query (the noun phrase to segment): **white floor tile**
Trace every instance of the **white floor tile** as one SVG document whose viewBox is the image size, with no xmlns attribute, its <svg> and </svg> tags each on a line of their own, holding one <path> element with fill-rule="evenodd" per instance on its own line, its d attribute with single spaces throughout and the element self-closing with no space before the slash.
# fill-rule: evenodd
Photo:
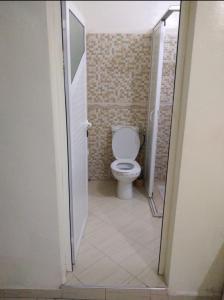
<svg viewBox="0 0 224 300">
<path fill-rule="evenodd" d="M 149 287 L 155 288 L 164 287 L 165 287 L 165 284 L 162 277 L 156 274 L 156 273 L 152 268 L 148 267 L 141 273 L 136 276 L 137 278 Z"/>
<path fill-rule="evenodd" d="M 132 200 L 121 200 L 116 197 L 116 182 L 112 181 L 106 181 L 102 182 L 89 182 L 89 216 L 85 233 L 81 243 L 76 265 L 73 273 L 70 273 L 66 285 L 71 286 L 100 286 L 137 288 L 148 287 L 164 287 L 162 279 L 157 275 L 158 257 L 159 253 L 161 225 L 162 219 L 153 218 L 150 211 L 147 197 L 144 195 L 143 191 L 134 190 L 134 196 Z"/>
<path fill-rule="evenodd" d="M 121 266 L 133 275 L 137 275 L 138 274 L 144 270 L 148 267 L 148 265 L 141 257 L 141 256 L 136 253 L 129 256 L 122 261 L 120 263 Z"/>
<path fill-rule="evenodd" d="M 132 276 L 130 280 L 127 281 L 123 284 L 127 287 L 136 288 L 145 288 L 146 286 L 145 284 L 140 281 L 140 280 L 133 276 Z"/>
<path fill-rule="evenodd" d="M 80 281 L 86 285 L 101 285 L 101 282 L 111 275 L 115 272 L 118 266 L 110 259 L 106 257 L 104 257 L 96 262 L 96 263 L 92 265 L 83 272 L 77 277 Z"/>
<path fill-rule="evenodd" d="M 80 251 L 79 252 L 76 265 L 74 267 L 74 274 L 78 277 L 80 273 L 81 273 L 84 271 L 99 260 L 100 259 L 104 258 L 105 256 L 102 252 L 92 246 L 90 246 L 89 249 L 84 252 Z"/>
<path fill-rule="evenodd" d="M 124 282 L 131 280 L 132 276 L 132 275 L 123 269 L 119 267 L 117 267 L 115 272 L 113 273 L 108 277 L 101 281 L 100 285 L 108 287 L 119 287 L 123 286 Z"/>
</svg>

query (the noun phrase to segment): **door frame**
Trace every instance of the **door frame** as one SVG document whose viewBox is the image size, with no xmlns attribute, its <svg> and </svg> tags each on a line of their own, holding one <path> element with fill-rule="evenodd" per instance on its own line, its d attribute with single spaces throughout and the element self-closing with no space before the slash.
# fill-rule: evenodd
<svg viewBox="0 0 224 300">
<path fill-rule="evenodd" d="M 70 119 L 69 96 L 69 88 L 68 84 L 69 80 L 68 75 L 69 70 L 67 53 L 68 44 L 67 40 L 66 21 L 66 13 L 67 15 L 66 6 L 66 1 L 61 1 L 61 22 L 62 34 L 63 56 L 63 67 L 64 75 L 65 97 L 66 119 L 67 146 L 68 168 L 68 178 L 69 200 L 69 212 L 70 234 L 71 260 L 72 268 L 73 272 L 73 267 L 75 263 L 75 258 L 76 254 L 74 238 L 75 231 L 74 230 L 74 219 L 75 217 L 73 213 L 72 184 L 72 160 L 70 130 Z M 84 27 L 84 38 L 85 48 L 84 55 L 86 55 L 86 37 L 85 39 L 86 31 L 86 26 L 83 18 L 74 5 L 72 8 L 72 12 L 79 21 Z M 87 94 L 87 87 L 85 87 L 85 94 Z M 83 55 L 82 57 L 80 63 L 83 59 Z"/>
<path fill-rule="evenodd" d="M 159 120 L 160 102 L 161 95 L 162 81 L 164 51 L 165 33 L 165 20 L 161 19 L 156 25 L 153 29 L 152 34 L 152 54 L 151 63 L 152 61 L 151 70 L 151 80 L 149 101 L 147 127 L 146 143 L 145 160 L 145 188 L 147 193 L 149 205 L 150 206 L 153 217 L 162 217 L 158 214 L 153 195 L 155 180 L 156 154 L 157 149 L 158 131 Z"/>
<path fill-rule="evenodd" d="M 167 181 L 166 190 L 164 210 L 164 215 L 161 233 L 160 257 L 159 262 L 158 273 L 164 275 L 167 282 L 169 271 L 170 250 L 172 246 L 172 240 L 174 227 L 170 219 L 174 220 L 176 207 L 175 198 L 175 194 L 178 189 L 178 170 L 179 166 L 175 165 L 175 159 L 180 159 L 179 153 L 182 146 L 182 140 L 181 136 L 184 129 L 185 111 L 186 103 L 181 103 L 180 101 L 183 97 L 184 92 L 183 87 L 183 83 L 187 76 L 184 72 L 190 59 L 186 55 L 190 46 L 188 41 L 193 39 L 193 35 L 189 28 L 194 26 L 191 16 L 191 4 L 187 2 L 181 2 L 179 31 L 178 50 L 177 57 L 175 86 L 174 95 L 173 112 L 170 145 L 168 165 Z M 57 48 L 59 43 L 57 39 L 58 32 L 55 31 L 58 24 L 53 23 L 51 30 L 55 41 L 53 47 Z M 71 271 L 69 258 L 67 261 L 67 271 Z M 56 53 L 57 58 L 60 57 L 63 51 Z M 59 19 L 57 12 L 55 11 L 56 19 Z M 48 6 L 51 8 L 52 2 L 49 2 Z M 67 206 L 67 198 L 63 198 Z M 68 161 L 65 166 L 65 168 L 69 167 Z M 60 21 L 63 22 L 62 15 L 60 17 Z M 56 61 L 52 59 L 52 65 Z M 55 23 L 55 18 L 51 21 Z M 58 132 L 54 133 L 57 137 Z M 66 135 L 68 133 L 66 127 Z M 66 123 L 66 118 L 63 122 Z M 59 140 L 63 143 L 65 141 Z M 56 75 L 56 72 L 52 73 Z M 71 232 L 70 237 L 71 239 Z"/>
<path fill-rule="evenodd" d="M 192 52 L 188 51 L 193 42 L 194 18 L 194 5 L 188 1 L 182 1 L 180 6 L 179 27 L 177 48 L 176 67 L 175 73 L 174 92 L 173 101 L 172 120 L 170 138 L 169 153 L 167 174 L 163 214 L 161 233 L 159 259 L 158 270 L 158 274 L 165 276 L 166 282 L 169 277 L 169 263 L 174 231 L 174 224 L 176 208 L 176 196 L 178 191 L 179 175 L 179 166 L 181 158 L 181 153 L 183 138 L 182 138 L 184 129 L 186 106 L 186 102 L 180 100 L 185 98 L 185 93 L 184 84 L 188 79 L 189 75 L 188 71 L 190 63 L 191 57 L 187 54 Z"/>
<path fill-rule="evenodd" d="M 156 152 L 157 146 L 158 125 L 159 117 L 160 102 L 161 90 L 162 80 L 163 62 L 164 50 L 165 28 L 165 23 L 162 19 L 153 29 L 152 35 L 156 34 L 156 31 L 159 30 L 160 32 L 159 50 L 158 57 L 157 72 L 155 92 L 154 107 L 151 111 L 151 106 L 152 102 L 150 101 L 149 106 L 148 131 L 151 127 L 152 129 L 150 132 L 147 150 L 149 173 L 148 175 L 147 190 L 149 197 L 152 198 L 153 196 L 154 179 L 155 171 Z M 150 99 L 152 98 L 152 90 L 150 87 Z M 153 129 L 150 125 L 150 123 L 153 123 Z M 153 36 L 152 38 L 152 44 L 153 42 Z M 154 48 L 154 44 L 152 47 Z M 151 75 L 152 78 L 152 72 Z"/>
<path fill-rule="evenodd" d="M 61 7 L 61 21 L 62 37 L 62 41 L 63 63 L 64 82 L 65 96 L 66 124 L 67 146 L 67 158 L 68 176 L 68 180 L 69 202 L 69 215 L 70 237 L 71 259 L 71 268 L 73 272 L 73 262 L 72 255 L 74 251 L 73 237 L 74 231 L 73 222 L 73 218 L 71 217 L 72 211 L 72 197 L 71 199 L 72 191 L 72 186 L 71 182 L 72 178 L 71 163 L 71 153 L 70 126 L 69 105 L 68 94 L 69 96 L 68 79 L 68 74 L 67 53 L 67 47 L 66 28 L 66 24 L 65 20 L 66 16 L 66 1 L 60 1 Z"/>
</svg>

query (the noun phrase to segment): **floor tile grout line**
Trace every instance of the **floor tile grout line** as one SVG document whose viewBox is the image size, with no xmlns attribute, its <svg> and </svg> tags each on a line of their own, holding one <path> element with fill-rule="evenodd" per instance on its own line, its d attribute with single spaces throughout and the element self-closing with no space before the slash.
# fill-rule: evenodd
<svg viewBox="0 0 224 300">
<path fill-rule="evenodd" d="M 138 275 L 139 275 L 148 269 L 149 265 L 140 272 L 141 273 L 135 274 L 132 273 L 128 270 L 124 268 L 126 267 L 124 267 L 115 261 L 108 255 L 105 253 L 104 252 L 104 256 L 108 258 L 112 261 L 122 269 L 128 273 L 142 283 L 147 287 L 151 287 L 147 285 L 146 284 L 146 283 L 139 278 Z M 86 269 L 81 272 L 80 275 L 86 270 L 90 267 L 94 265 L 101 259 L 103 258 L 101 258 L 99 259 L 92 264 Z M 115 273 L 117 272 L 115 271 L 113 272 L 106 277 L 104 278 L 106 279 L 108 278 Z M 78 279 L 81 283 L 81 280 L 76 276 L 78 275 L 75 275 L 76 279 Z"/>
<path fill-rule="evenodd" d="M 137 242 L 141 244 L 143 246 L 145 246 L 144 243 L 143 244 L 140 240 L 139 242 L 140 238 L 136 238 L 138 239 L 133 239 L 132 238 L 131 243 L 136 243 Z M 149 243 L 149 245 L 152 244 L 154 243 L 152 242 L 154 242 L 158 239 L 160 238 L 158 237 L 153 238 L 148 244 L 148 241 L 147 243 L 147 248 Z M 127 239 L 127 238 L 123 232 L 122 234 L 122 231 L 117 229 L 115 229 L 119 231 L 118 232 L 122 235 L 124 235 L 124 238 Z M 130 241 L 126 241 L 129 243 L 130 243 Z M 91 235 L 93 235 L 92 233 Z"/>
<path fill-rule="evenodd" d="M 138 276 L 142 273 L 146 271 L 150 266 L 150 264 L 140 272 L 138 274 L 134 274 L 132 273 L 119 263 L 114 260 L 114 259 L 104 252 L 103 252 L 100 250 L 96 248 L 99 251 L 103 254 L 104 254 L 104 257 L 106 257 L 110 259 L 111 261 L 117 265 L 122 269 L 137 279 L 145 285 L 147 284 L 141 280 Z M 81 272 L 80 275 L 89 268 L 94 265 L 101 259 L 103 258 L 100 258 L 92 264 Z M 110 277 L 110 276 L 116 272 L 117 271 L 113 272 L 104 279 L 106 279 Z M 77 278 L 77 274 L 75 277 Z M 130 256 L 133 254 L 128 255 Z M 79 280 L 80 282 L 80 279 Z"/>
<path fill-rule="evenodd" d="M 110 260 L 117 265 L 122 269 L 131 275 L 134 276 L 134 275 L 129 272 L 121 266 L 118 265 L 118 263 L 112 260 L 111 257 L 109 257 L 109 256 L 105 254 L 105 257 L 109 258 Z M 113 272 L 103 279 L 107 279 L 108 278 L 115 273 L 117 272 L 115 271 Z M 96 265 L 94 264 L 97 263 L 97 260 L 95 263 L 90 266 Z M 84 272 L 83 270 L 80 275 Z M 77 274 L 75 277 L 77 278 Z M 79 281 L 81 281 L 80 278 Z"/>
<path fill-rule="evenodd" d="M 119 267 L 125 271 L 142 283 L 148 287 L 148 285 L 138 277 L 139 275 L 147 270 L 149 266 L 148 266 L 142 270 L 142 271 L 137 274 L 134 274 L 132 273 L 124 267 L 115 261 L 109 256 L 105 254 L 105 257 L 109 258 L 112 262 L 119 266 Z M 93 266 L 101 259 L 103 258 L 100 258 L 92 264 L 87 268 L 83 270 L 80 274 L 80 275 L 84 272 L 86 271 Z M 78 276 L 78 275 L 73 274 L 75 275 L 72 275 L 79 281 L 84 284 Z M 106 279 L 108 278 L 115 273 L 117 272 L 115 271 L 113 272 L 106 277 L 104 278 Z"/>
<path fill-rule="evenodd" d="M 131 274 L 129 275 L 135 276 L 137 275 L 131 273 L 126 269 L 118 262 L 115 260 L 110 256 L 106 253 L 100 249 L 99 248 L 95 248 L 101 252 L 111 260 L 118 265 L 123 269 L 129 273 Z M 131 254 L 127 257 L 129 257 L 134 254 Z M 147 265 L 150 266 L 150 263 Z M 144 271 L 146 269 L 145 267 Z"/>
<path fill-rule="evenodd" d="M 96 264 L 97 262 L 105 257 L 105 254 L 104 257 L 101 257 L 97 259 L 97 260 L 92 263 L 82 271 L 81 270 L 80 275 Z M 75 277 L 78 278 L 78 275 L 75 274 L 75 271 L 71 272 L 74 273 Z"/>
<path fill-rule="evenodd" d="M 92 263 L 82 270 L 80 273 L 81 274 L 86 271 L 92 267 L 100 260 L 107 257 L 111 262 L 123 270 L 130 275 L 130 278 L 134 278 L 145 285 L 147 284 L 137 276 L 148 270 L 153 272 L 152 273 L 157 276 L 157 275 L 153 269 L 153 265 L 156 259 L 156 255 L 153 254 L 152 258 L 147 262 L 145 258 L 144 253 L 139 255 L 137 248 L 133 248 L 133 253 L 130 253 L 127 257 L 131 257 L 131 255 L 136 255 L 140 257 L 147 265 L 143 270 L 136 274 L 132 272 L 121 263 L 126 257 L 122 261 L 118 261 L 109 254 L 104 251 L 100 248 L 95 245 L 94 240 L 94 236 L 98 237 L 97 236 L 97 232 L 98 228 L 97 224 L 104 223 L 109 229 L 110 225 L 112 227 L 112 231 L 115 230 L 115 236 L 117 233 L 119 239 L 123 242 L 130 246 L 130 250 L 132 248 L 132 244 L 136 243 L 154 253 L 156 249 L 156 246 L 153 247 L 153 243 L 160 237 L 154 237 L 153 239 L 146 242 L 142 242 L 142 236 L 140 233 L 137 238 L 131 238 L 131 230 L 126 236 L 125 232 L 133 222 L 133 218 L 135 217 L 135 213 L 134 209 L 138 211 L 138 216 L 141 217 L 141 208 L 144 210 L 147 205 L 148 208 L 148 203 L 140 193 L 137 194 L 140 195 L 141 202 L 133 202 L 132 205 L 124 217 L 128 218 L 128 222 L 123 224 L 119 222 L 117 227 L 112 221 L 113 216 L 118 211 L 123 208 L 128 207 L 128 205 L 124 205 L 123 206 L 124 202 L 115 209 L 111 205 L 107 205 L 101 210 L 99 210 L 101 214 L 95 214 L 94 212 L 97 208 L 97 198 L 102 196 L 94 194 L 94 201 L 95 203 L 90 212 L 92 217 L 93 217 L 92 221 L 94 222 L 94 216 L 96 220 L 96 229 L 92 230 L 84 239 L 88 241 L 88 237 L 93 237 L 93 242 L 86 243 L 88 245 L 103 255 L 100 257 L 93 263 Z M 151 220 L 153 222 L 150 227 L 152 231 L 155 230 L 154 227 L 158 227 L 160 224 L 149 217 L 144 212 L 144 216 L 143 225 L 145 222 L 145 226 L 148 226 L 148 222 Z M 106 277 L 108 278 L 116 273 L 116 269 Z M 106 210 L 108 209 L 110 213 L 110 217 L 108 220 Z M 78 276 L 74 274 L 74 276 L 77 280 L 81 282 Z M 113 196 L 108 197 L 105 199 L 115 198 L 113 194 Z M 115 204 L 120 203 L 117 200 Z M 138 220 L 134 223 L 138 224 Z M 102 237 L 102 241 L 106 238 Z M 104 203 L 101 200 L 100 203 Z M 88 251 L 88 248 L 85 250 Z"/>
</svg>

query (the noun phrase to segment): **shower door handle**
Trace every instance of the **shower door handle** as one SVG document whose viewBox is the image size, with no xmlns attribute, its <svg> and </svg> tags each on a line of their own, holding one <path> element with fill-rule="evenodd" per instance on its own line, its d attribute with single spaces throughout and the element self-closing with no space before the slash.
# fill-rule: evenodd
<svg viewBox="0 0 224 300">
<path fill-rule="evenodd" d="M 86 132 L 87 139 L 89 134 L 88 131 L 92 126 L 92 123 L 91 123 L 87 120 L 87 121 L 85 122 Z"/>
</svg>

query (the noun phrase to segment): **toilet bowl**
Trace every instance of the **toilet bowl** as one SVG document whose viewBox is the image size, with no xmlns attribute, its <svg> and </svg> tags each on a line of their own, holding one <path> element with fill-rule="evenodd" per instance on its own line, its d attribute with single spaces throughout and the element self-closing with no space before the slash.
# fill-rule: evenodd
<svg viewBox="0 0 224 300">
<path fill-rule="evenodd" d="M 118 198 L 127 200 L 133 198 L 133 191 L 132 182 L 139 177 L 141 171 L 141 167 L 135 159 L 139 151 L 140 146 L 140 142 L 139 135 L 137 127 L 125 126 L 112 126 L 112 146 L 113 154 L 116 160 L 111 163 L 111 170 L 113 175 L 118 182 L 117 189 L 117 194 Z"/>
<path fill-rule="evenodd" d="M 132 186 L 132 182 L 137 178 L 139 177 L 141 170 L 141 168 L 138 162 L 128 159 L 118 159 L 114 161 L 113 161 L 111 165 L 111 168 L 113 176 L 118 180 L 117 193 L 119 198 L 122 199 L 131 199 L 133 196 Z"/>
</svg>

